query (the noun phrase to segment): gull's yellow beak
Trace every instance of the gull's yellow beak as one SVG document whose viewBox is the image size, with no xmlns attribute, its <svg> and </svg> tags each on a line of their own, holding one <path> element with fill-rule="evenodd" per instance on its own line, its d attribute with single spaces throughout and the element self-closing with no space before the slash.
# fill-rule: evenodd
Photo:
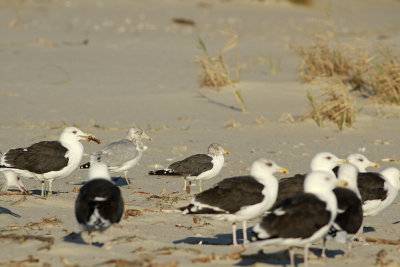
<svg viewBox="0 0 400 267">
<path fill-rule="evenodd" d="M 373 162 L 372 162 L 368 164 L 368 166 L 376 168 L 379 168 L 380 167 L 379 163 Z"/>
<path fill-rule="evenodd" d="M 230 155 L 229 154 L 231 153 L 229 151 L 225 150 L 224 149 L 224 154 Z"/>
<path fill-rule="evenodd" d="M 337 180 L 335 184 L 340 187 L 347 187 L 348 186 L 348 182 L 344 180 Z"/>
<path fill-rule="evenodd" d="M 281 167 L 277 170 L 280 172 L 284 174 L 288 174 L 289 173 L 288 169 Z"/>
</svg>

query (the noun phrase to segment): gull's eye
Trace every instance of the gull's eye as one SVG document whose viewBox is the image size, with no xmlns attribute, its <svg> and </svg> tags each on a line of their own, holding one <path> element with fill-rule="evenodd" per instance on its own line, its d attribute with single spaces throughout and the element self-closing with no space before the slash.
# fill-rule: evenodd
<svg viewBox="0 0 400 267">
<path fill-rule="evenodd" d="M 363 162 L 363 159 L 361 158 L 357 159 L 361 162 Z"/>
<path fill-rule="evenodd" d="M 325 177 L 325 180 L 328 181 L 331 179 L 329 177 Z"/>
<path fill-rule="evenodd" d="M 326 158 L 327 160 L 331 160 L 333 158 L 331 156 L 327 156 Z"/>
<path fill-rule="evenodd" d="M 272 163 L 270 162 L 269 162 L 265 164 L 269 167 L 272 167 Z"/>
<path fill-rule="evenodd" d="M 73 134 L 77 134 L 77 131 L 75 130 L 74 129 Z"/>
</svg>

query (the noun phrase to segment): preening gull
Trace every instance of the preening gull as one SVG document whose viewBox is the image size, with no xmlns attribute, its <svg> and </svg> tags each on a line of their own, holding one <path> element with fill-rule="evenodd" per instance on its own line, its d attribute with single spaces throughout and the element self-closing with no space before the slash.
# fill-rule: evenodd
<svg viewBox="0 0 400 267">
<path fill-rule="evenodd" d="M 175 162 L 171 164 L 168 168 L 160 170 L 151 171 L 147 174 L 152 175 L 161 175 L 184 176 L 184 186 L 183 190 L 187 190 L 186 181 L 199 180 L 199 187 L 200 193 L 202 190 L 201 181 L 213 178 L 219 173 L 222 168 L 224 164 L 224 158 L 223 154 L 229 154 L 231 153 L 223 149 L 219 144 L 213 143 L 208 148 L 208 154 L 199 154 L 193 155 L 180 161 Z"/>
<path fill-rule="evenodd" d="M 336 217 L 337 211 L 337 201 L 333 191 L 335 184 L 339 184 L 344 185 L 345 182 L 336 179 L 334 175 L 330 173 L 321 171 L 317 171 L 307 174 L 304 184 L 304 192 L 288 198 L 274 206 L 270 213 L 264 217 L 261 222 L 255 225 L 253 229 L 252 245 L 259 246 L 277 244 L 290 245 L 289 251 L 291 266 L 294 266 L 294 253 L 292 249 L 293 246 L 305 246 L 304 251 L 304 260 L 305 266 L 308 266 L 308 251 L 311 243 L 327 234 Z"/>
<path fill-rule="evenodd" d="M 9 170 L 5 170 L 1 172 L 3 173 L 5 179 L 1 186 L 0 191 L 6 191 L 10 188 L 14 187 L 18 189 L 23 193 L 27 193 L 28 191 L 18 174 L 13 171 Z"/>
<path fill-rule="evenodd" d="M 130 183 L 127 176 L 128 171 L 132 168 L 138 163 L 142 156 L 144 149 L 144 145 L 141 139 L 145 139 L 152 140 L 141 128 L 137 127 L 133 127 L 128 130 L 127 136 L 119 141 L 113 142 L 108 145 L 101 150 L 93 153 L 93 155 L 108 166 L 108 170 L 112 172 L 123 172 L 126 181 L 129 187 Z M 89 162 L 80 166 L 81 169 L 85 169 L 90 167 L 90 162 Z"/>
<path fill-rule="evenodd" d="M 332 239 L 338 242 L 343 243 L 348 242 L 348 251 L 350 254 L 351 246 L 351 237 L 358 232 L 358 231 L 362 226 L 363 218 L 363 214 L 361 196 L 357 186 L 357 181 L 358 169 L 355 165 L 347 163 L 340 165 L 338 172 L 338 179 L 348 182 L 346 187 L 337 187 L 333 190 L 338 202 L 338 212 L 336 218 L 327 235 L 324 237 L 323 248 L 321 256 L 326 258 L 325 250 L 326 239 Z"/>
<path fill-rule="evenodd" d="M 85 133 L 75 127 L 67 127 L 62 132 L 58 141 L 42 141 L 25 148 L 10 149 L 0 158 L 0 170 L 3 171 L 11 170 L 23 177 L 38 179 L 42 183 L 41 192 L 41 196 L 44 197 L 45 181 L 49 182 L 49 194 L 52 194 L 52 184 L 53 180 L 63 178 L 69 175 L 79 166 L 83 153 L 83 145 L 78 141 L 83 140 L 93 141 L 100 143 L 93 135 Z"/>
<path fill-rule="evenodd" d="M 285 199 L 299 193 L 303 192 L 303 188 L 304 182 L 306 175 L 302 174 L 296 174 L 294 177 L 284 178 L 279 181 L 278 197 L 277 198 L 276 203 L 279 203 Z M 333 154 L 329 152 L 320 152 L 313 157 L 311 161 L 311 171 L 325 171 L 334 174 L 332 169 L 338 165 L 347 161 L 339 158 Z"/>
<path fill-rule="evenodd" d="M 112 181 L 108 171 L 108 166 L 93 155 L 92 154 L 90 161 L 90 167 L 88 177 L 88 182 L 83 186 L 81 188 L 75 203 L 75 214 L 78 222 L 83 229 L 89 233 L 89 242 L 91 245 L 91 232 L 96 231 L 102 232 L 114 224 L 118 223 L 123 215 L 124 205 L 120 190 Z"/>
<path fill-rule="evenodd" d="M 213 187 L 199 194 L 193 198 L 188 206 L 181 208 L 183 214 L 193 214 L 202 216 L 217 220 L 226 220 L 232 222 L 233 244 L 237 246 L 236 229 L 236 222 L 243 222 L 243 242 L 247 243 L 247 230 L 246 221 L 261 215 L 273 205 L 277 197 L 278 183 L 277 179 L 273 175 L 274 172 L 288 173 L 287 169 L 280 167 L 273 161 L 261 158 L 252 163 L 249 176 L 242 176 L 224 179 Z"/>
</svg>

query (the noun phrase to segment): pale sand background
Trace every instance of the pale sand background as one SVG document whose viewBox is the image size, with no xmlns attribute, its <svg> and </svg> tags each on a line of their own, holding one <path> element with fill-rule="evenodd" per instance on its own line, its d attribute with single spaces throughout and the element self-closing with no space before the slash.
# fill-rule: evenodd
<svg viewBox="0 0 400 267">
<path fill-rule="evenodd" d="M 291 174 L 308 172 L 310 159 L 316 152 L 330 151 L 342 157 L 362 149 L 371 160 L 378 161 L 383 158 L 398 158 L 400 124 L 398 118 L 384 119 L 377 116 L 374 107 L 366 101 L 359 99 L 359 104 L 368 104 L 357 118 L 354 128 L 339 132 L 336 126 L 329 123 L 319 129 L 312 120 L 296 123 L 278 121 L 282 114 L 289 112 L 296 118 L 303 116 L 308 110 L 305 91 L 311 86 L 300 83 L 297 68 L 299 61 L 288 45 L 306 41 L 299 30 L 311 30 L 329 13 L 337 28 L 340 39 L 348 41 L 358 37 L 373 41 L 384 38 L 400 43 L 400 2 L 392 0 L 358 1 L 321 1 L 313 7 L 294 6 L 282 1 L 49 1 L 0 1 L 0 8 L 0 150 L 28 145 L 34 142 L 57 139 L 64 121 L 69 125 L 74 124 L 100 138 L 104 144 L 84 143 L 86 152 L 90 153 L 110 142 L 121 138 L 132 123 L 140 124 L 153 139 L 138 166 L 129 173 L 135 189 L 131 190 L 119 179 L 127 209 L 170 209 L 188 204 L 187 195 L 175 193 L 184 185 L 182 179 L 149 177 L 146 173 L 157 165 L 165 167 L 173 160 L 205 151 L 210 143 L 217 142 L 232 153 L 226 157 L 226 165 L 217 178 L 203 183 L 204 189 L 226 177 L 245 174 L 252 161 L 260 157 L 267 157 L 290 170 Z M 32 254 L 40 261 L 30 266 L 63 266 L 62 260 L 82 266 L 90 266 L 114 259 L 138 260 L 142 264 L 177 262 L 181 266 L 188 266 L 195 259 L 215 254 L 226 254 L 238 249 L 228 245 L 231 241 L 231 227 L 230 223 L 204 220 L 195 225 L 191 216 L 144 211 L 142 216 L 129 218 L 121 222 L 122 229 L 114 229 L 113 237 L 135 237 L 114 242 L 112 250 L 108 251 L 78 243 L 62 241 L 68 234 L 79 231 L 73 211 L 76 194 L 71 191 L 86 180 L 86 171 L 78 170 L 66 179 L 55 181 L 53 188 L 61 193 L 46 200 L 38 198 L 40 184 L 32 179 L 23 181 L 35 194 L 15 204 L 23 196 L 0 196 L 0 205 L 22 216 L 17 219 L 1 213 L 0 228 L 4 235 L 8 226 L 21 226 L 55 216 L 63 221 L 58 227 L 26 228 L 10 232 L 15 233 L 54 236 L 55 243 L 50 250 L 38 250 L 42 243 L 29 240 L 22 244 L 11 240 L 0 241 L 0 262 L 25 259 Z M 240 87 L 249 111 L 246 115 L 238 111 L 238 105 L 228 88 L 218 93 L 208 89 L 199 89 L 197 78 L 199 67 L 193 60 L 201 53 L 197 46 L 199 35 L 205 41 L 211 53 L 223 47 L 225 40 L 218 32 L 231 26 L 238 30 L 242 68 Z M 329 260 L 311 262 L 332 266 L 344 265 L 367 266 L 374 265 L 379 251 L 384 248 L 388 253 L 385 259 L 400 264 L 399 247 L 373 244 L 365 246 L 356 242 L 352 257 L 344 258 L 345 247 L 331 242 L 328 246 Z M 262 264 L 284 265 L 289 263 L 284 247 L 264 247 L 265 255 L 256 255 L 260 249 L 250 247 L 239 260 L 216 260 L 209 264 L 220 266 Z M 399 211 L 396 202 L 379 216 L 366 219 L 366 225 L 375 228 L 366 236 L 399 240 Z M 173 24 L 172 18 L 187 18 L 195 21 L 196 27 Z M 160 195 L 165 187 L 167 194 L 172 193 L 170 200 L 147 199 L 151 194 Z M 267 63 L 272 60 L 280 66 L 280 72 L 271 76 Z M 252 122 L 262 115 L 271 121 L 261 125 Z M 230 130 L 223 126 L 231 119 L 240 125 Z M 399 165 L 395 163 L 381 163 L 381 169 Z M 378 139 L 391 143 L 387 145 L 372 144 Z M 312 247 L 319 256 L 319 242 Z M 253 225 L 260 219 L 255 219 L 248 224 Z M 134 191 L 149 192 L 148 196 Z M 193 187 L 194 194 L 199 187 Z"/>
</svg>

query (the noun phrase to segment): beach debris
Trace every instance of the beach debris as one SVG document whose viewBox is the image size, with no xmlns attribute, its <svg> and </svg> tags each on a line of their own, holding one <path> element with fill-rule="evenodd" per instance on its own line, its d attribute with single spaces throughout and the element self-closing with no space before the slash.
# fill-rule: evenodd
<svg viewBox="0 0 400 267">
<path fill-rule="evenodd" d="M 398 159 L 393 157 L 394 158 L 385 158 L 381 159 L 381 162 L 398 162 L 399 160 Z"/>
<path fill-rule="evenodd" d="M 234 119 L 229 119 L 231 120 L 226 121 L 223 126 L 224 128 L 228 129 L 232 129 L 236 128 L 240 126 L 240 123 L 235 121 Z"/>
<path fill-rule="evenodd" d="M 27 200 L 26 196 L 23 196 L 22 198 L 12 203 L 11 205 L 18 205 L 26 201 Z"/>
<path fill-rule="evenodd" d="M 0 193 L 0 196 L 4 196 L 19 195 L 31 195 L 32 193 L 32 191 L 20 192 L 22 191 L 10 191 L 8 192 Z"/>
<path fill-rule="evenodd" d="M 196 26 L 196 24 L 193 20 L 184 18 L 173 18 L 172 21 L 177 24 L 189 26 Z"/>
<path fill-rule="evenodd" d="M 18 261 L 13 260 L 6 262 L 0 262 L 0 265 L 16 267 L 22 267 L 26 265 L 23 263 L 38 263 L 39 261 L 39 259 L 34 257 L 35 256 L 29 255 L 27 259 L 22 260 Z"/>
<path fill-rule="evenodd" d="M 139 267 L 137 266 L 146 267 L 176 267 L 178 266 L 178 262 L 174 261 L 169 263 L 159 263 L 153 262 L 153 258 L 152 258 L 147 255 L 142 254 L 140 259 L 132 261 L 130 261 L 123 259 L 112 259 L 105 262 L 94 265 L 95 266 L 107 265 L 112 264 L 116 264 L 113 266 L 120 267 Z"/>
<path fill-rule="evenodd" d="M 60 260 L 63 265 L 64 263 L 64 266 L 69 267 L 79 267 L 79 266 L 78 264 L 74 264 L 70 262 L 70 261 L 63 257 L 61 257 Z"/>
<path fill-rule="evenodd" d="M 143 212 L 141 210 L 133 209 L 129 209 L 125 211 L 124 215 L 124 219 L 125 221 L 128 217 L 132 216 L 133 217 L 137 217 L 143 215 Z"/>
<path fill-rule="evenodd" d="M 386 249 L 382 249 L 377 253 L 375 265 L 383 267 L 386 266 L 387 266 L 394 260 L 390 260 L 386 259 L 388 253 Z"/>
<path fill-rule="evenodd" d="M 252 121 L 253 124 L 256 125 L 262 125 L 266 124 L 271 123 L 271 121 L 263 116 L 261 116 L 257 118 Z"/>
<path fill-rule="evenodd" d="M 374 145 L 392 145 L 392 142 L 388 141 L 386 141 L 379 139 L 377 139 L 371 143 Z"/>
<path fill-rule="evenodd" d="M 386 239 L 374 238 L 367 237 L 366 240 L 366 242 L 382 244 L 393 245 L 400 245 L 400 240 L 390 240 Z"/>
<path fill-rule="evenodd" d="M 38 248 L 38 250 L 42 250 L 45 249 L 49 250 L 52 244 L 53 246 L 54 242 L 54 237 L 37 236 L 33 235 L 26 235 L 18 233 L 19 234 L 12 234 L 0 235 L 0 239 L 13 239 L 18 241 L 21 243 L 25 242 L 27 240 L 35 240 L 40 241 L 45 243 L 44 245 Z"/>
<path fill-rule="evenodd" d="M 192 263 L 208 263 L 217 260 L 237 260 L 241 259 L 241 252 L 242 254 L 245 250 L 246 252 L 246 248 L 241 248 L 231 252 L 233 253 L 219 255 L 214 253 L 210 256 L 198 258 L 192 260 Z"/>
</svg>

